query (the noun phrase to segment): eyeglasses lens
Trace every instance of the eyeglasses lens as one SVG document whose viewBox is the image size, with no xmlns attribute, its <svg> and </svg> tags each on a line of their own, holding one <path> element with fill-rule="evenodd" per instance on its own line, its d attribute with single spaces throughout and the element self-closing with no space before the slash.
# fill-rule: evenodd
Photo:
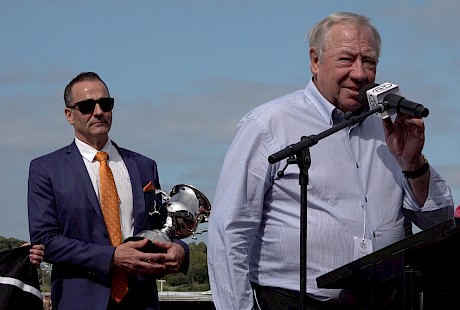
<svg viewBox="0 0 460 310">
<path fill-rule="evenodd" d="M 103 112 L 108 112 L 112 110 L 114 105 L 114 98 L 108 98 L 110 97 L 107 98 L 100 98 L 96 100 L 92 99 L 88 99 L 83 101 L 81 101 L 73 105 L 72 108 L 77 107 L 82 114 L 90 114 L 94 112 L 95 106 L 97 102 Z"/>
</svg>

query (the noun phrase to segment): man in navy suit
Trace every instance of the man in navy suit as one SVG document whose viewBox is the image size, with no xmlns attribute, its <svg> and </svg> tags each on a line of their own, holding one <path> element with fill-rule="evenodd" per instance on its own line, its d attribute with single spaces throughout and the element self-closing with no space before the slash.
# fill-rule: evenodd
<svg viewBox="0 0 460 310">
<path fill-rule="evenodd" d="M 29 172 L 28 195 L 29 229 L 32 244 L 43 244 L 45 248 L 44 260 L 53 264 L 52 277 L 52 304 L 54 309 L 159 309 L 158 294 L 155 279 L 166 274 L 188 271 L 189 254 L 187 245 L 178 239 L 168 243 L 154 241 L 161 250 L 158 254 L 143 251 L 150 241 L 146 239 L 126 242 L 115 247 L 111 245 L 99 202 L 99 162 L 93 159 L 99 150 L 109 154 L 109 165 L 113 173 L 119 198 L 120 224 L 124 240 L 146 229 L 151 229 L 145 196 L 147 189 L 160 188 L 156 162 L 140 154 L 121 148 L 109 138 L 114 102 L 105 83 L 95 72 L 83 72 L 74 78 L 67 86 L 64 93 L 66 119 L 75 129 L 75 139 L 70 145 L 31 161 Z M 129 284 L 127 294 L 119 303 L 111 298 L 111 280 L 115 267 L 127 271 Z"/>
</svg>

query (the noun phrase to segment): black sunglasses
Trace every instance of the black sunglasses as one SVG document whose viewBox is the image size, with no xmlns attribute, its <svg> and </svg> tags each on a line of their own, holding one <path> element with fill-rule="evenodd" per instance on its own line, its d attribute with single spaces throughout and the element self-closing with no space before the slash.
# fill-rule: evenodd
<svg viewBox="0 0 460 310">
<path fill-rule="evenodd" d="M 108 112 L 112 110 L 114 105 L 114 98 L 108 97 L 105 98 L 100 98 L 96 100 L 92 99 L 89 99 L 81 101 L 76 103 L 72 106 L 69 106 L 69 108 L 73 108 L 78 107 L 79 111 L 83 114 L 90 114 L 94 112 L 95 106 L 97 102 L 103 112 Z"/>
</svg>

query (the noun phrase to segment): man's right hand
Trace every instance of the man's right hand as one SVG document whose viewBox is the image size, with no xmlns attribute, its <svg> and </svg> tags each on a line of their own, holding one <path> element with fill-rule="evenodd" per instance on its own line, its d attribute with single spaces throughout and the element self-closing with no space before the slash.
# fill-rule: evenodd
<svg viewBox="0 0 460 310">
<path fill-rule="evenodd" d="M 164 263 L 166 259 L 166 253 L 146 253 L 141 251 L 140 249 L 148 245 L 150 241 L 147 239 L 137 241 L 130 241 L 122 244 L 116 247 L 113 259 L 113 264 L 118 267 L 123 269 L 130 273 L 141 275 L 165 275 L 166 267 Z"/>
</svg>

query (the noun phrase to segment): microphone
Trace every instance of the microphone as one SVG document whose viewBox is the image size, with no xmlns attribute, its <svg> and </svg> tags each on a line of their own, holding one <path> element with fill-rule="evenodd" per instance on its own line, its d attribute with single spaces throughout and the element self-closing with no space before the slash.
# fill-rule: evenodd
<svg viewBox="0 0 460 310">
<path fill-rule="evenodd" d="M 411 115 L 418 117 L 427 117 L 429 114 L 429 110 L 420 104 L 406 99 L 399 95 L 399 86 L 388 82 L 381 84 L 368 84 L 362 87 L 359 94 L 359 101 L 364 104 L 368 104 L 370 109 L 372 109 L 380 105 L 382 108 L 381 115 L 382 119 L 388 117 L 398 112 Z"/>
</svg>

